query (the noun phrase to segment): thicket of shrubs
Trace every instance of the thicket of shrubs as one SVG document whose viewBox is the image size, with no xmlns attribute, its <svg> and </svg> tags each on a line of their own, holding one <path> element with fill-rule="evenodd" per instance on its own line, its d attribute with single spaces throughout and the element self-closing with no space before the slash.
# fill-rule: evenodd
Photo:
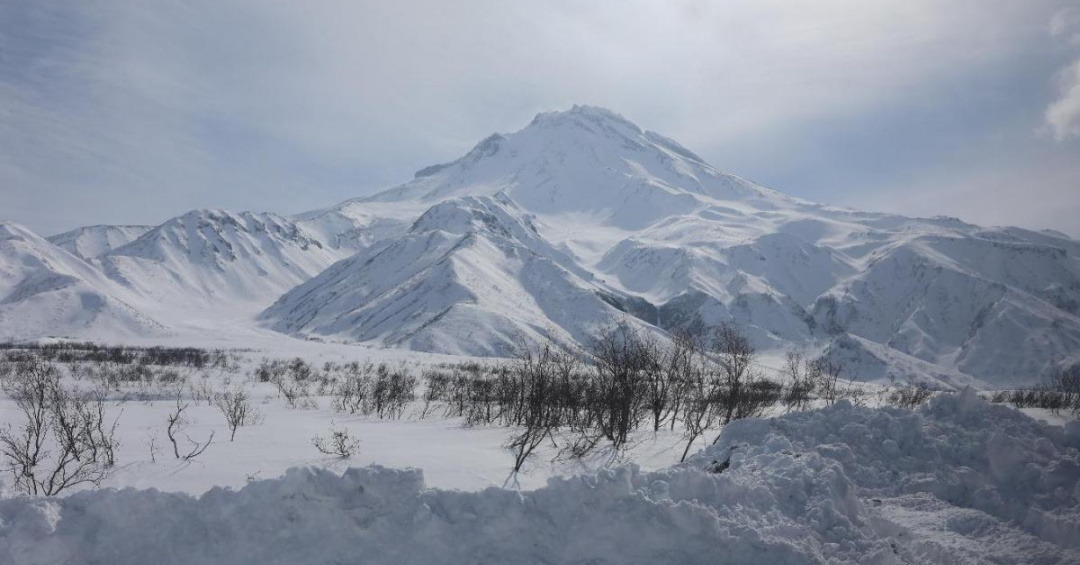
<svg viewBox="0 0 1080 565">
<path fill-rule="evenodd" d="M 232 358 L 228 352 L 223 350 L 210 350 L 186 347 L 143 347 L 102 345 L 88 342 L 70 342 L 17 344 L 10 343 L 0 343 L 0 349 L 4 359 L 13 362 L 33 360 L 71 364 L 80 362 L 104 364 L 129 365 L 184 366 L 197 369 L 212 368 L 227 368 Z"/>
<path fill-rule="evenodd" d="M 1039 408 L 1051 410 L 1055 413 L 1065 412 L 1080 416 L 1080 365 L 1073 365 L 1054 374 L 1045 384 L 1030 388 L 995 392 L 991 397 L 991 401 L 997 403 L 1008 403 L 1018 408 Z"/>
<path fill-rule="evenodd" d="M 506 444 L 515 455 L 514 471 L 519 470 L 531 453 L 546 440 L 559 446 L 559 457 L 583 457 L 603 445 L 617 452 L 627 447 L 633 432 L 642 429 L 657 431 L 666 426 L 673 430 L 681 423 L 686 443 L 683 459 L 694 442 L 716 428 L 737 419 L 755 417 L 778 403 L 795 410 L 806 407 L 814 393 L 820 392 L 829 404 L 844 394 L 836 384 L 842 367 L 823 358 L 805 360 L 797 354 L 789 358 L 789 370 L 795 379 L 787 386 L 765 377 L 757 363 L 757 352 L 747 336 L 736 326 L 724 324 L 709 329 L 698 325 L 663 340 L 622 323 L 606 328 L 582 351 L 569 351 L 546 344 L 536 346 L 520 345 L 515 361 L 508 365 L 463 364 L 425 370 L 421 418 L 441 408 L 444 417 L 463 417 L 468 424 L 512 426 L 518 429 Z"/>
<path fill-rule="evenodd" d="M 471 426 L 493 425 L 514 428 L 506 446 L 513 452 L 515 473 L 545 441 L 556 447 L 556 458 L 580 458 L 600 450 L 615 456 L 627 449 L 638 431 L 680 430 L 684 439 L 683 460 L 693 446 L 733 420 L 760 416 L 769 409 L 805 410 L 815 401 L 829 405 L 844 397 L 858 404 L 864 399 L 858 389 L 841 384 L 842 366 L 826 357 L 808 358 L 798 352 L 789 353 L 780 372 L 783 382 L 766 377 L 750 338 L 737 326 L 725 323 L 710 328 L 696 323 L 665 338 L 625 323 L 615 323 L 599 331 L 597 337 L 580 350 L 521 342 L 512 361 L 442 364 L 423 370 L 418 377 L 404 365 L 325 362 L 321 367 L 302 359 L 262 359 L 249 374 L 251 382 L 272 384 L 290 408 L 316 409 L 321 396 L 337 412 L 399 420 L 411 405 L 411 416 L 459 418 Z M 223 375 L 240 372 L 236 353 L 185 348 L 137 348 L 65 343 L 42 345 L 0 345 L 0 375 L 14 399 L 32 398 L 20 385 L 41 381 L 51 393 L 20 407 L 36 428 L 8 428 L 0 438 L 20 488 L 27 492 L 51 494 L 74 483 L 99 481 L 113 462 L 111 433 L 104 427 L 104 392 L 131 385 L 163 385 L 176 405 L 162 424 L 175 458 L 189 460 L 202 454 L 215 438 L 193 438 L 187 434 L 187 400 L 215 405 L 225 419 L 232 440 L 239 428 L 261 421 L 247 384 L 225 377 L 221 391 L 207 378 L 189 383 L 190 376 L 216 369 Z M 41 482 L 39 471 L 46 462 L 18 451 L 28 434 L 43 437 L 62 432 L 66 434 L 63 446 L 79 465 L 61 471 L 59 486 Z M 315 447 L 324 453 L 346 458 L 356 451 L 359 442 L 343 428 L 331 428 L 330 435 L 313 439 Z M 923 386 L 894 386 L 879 394 L 882 402 L 914 409 L 934 393 Z M 77 393 L 61 386 L 58 365 L 65 365 L 74 381 L 85 379 L 98 384 L 95 393 Z M 79 443 L 69 431 L 71 414 L 76 414 L 85 430 Z M 1025 405 L 1048 392 L 1025 392 L 1019 403 Z M 1080 393 L 1073 392 L 1061 406 L 1076 406 Z M 84 449 L 104 450 L 88 459 L 81 455 Z M 1080 384 L 1080 375 L 1061 381 Z"/>
</svg>

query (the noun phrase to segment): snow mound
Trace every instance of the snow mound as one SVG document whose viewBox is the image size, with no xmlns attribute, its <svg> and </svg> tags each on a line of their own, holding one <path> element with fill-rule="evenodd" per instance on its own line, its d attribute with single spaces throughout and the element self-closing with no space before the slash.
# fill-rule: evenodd
<svg viewBox="0 0 1080 565">
<path fill-rule="evenodd" d="M 751 564 L 853 563 L 879 565 L 910 563 L 1075 563 L 1080 557 L 1080 428 L 1050 428 L 1006 407 L 988 405 L 969 390 L 935 399 L 919 411 L 856 408 L 845 402 L 824 410 L 731 424 L 716 444 L 684 464 L 648 474 L 630 466 L 586 476 L 551 479 L 546 487 L 528 493 L 492 488 L 477 493 L 426 489 L 421 471 L 373 467 L 349 470 L 342 476 L 316 469 L 291 469 L 283 478 L 253 482 L 240 490 L 214 489 L 200 497 L 130 489 L 76 493 L 64 499 L 0 499 L 0 562 L 15 564 L 76 562 L 125 564 L 160 563 L 244 564 L 325 563 L 728 563 Z"/>
</svg>

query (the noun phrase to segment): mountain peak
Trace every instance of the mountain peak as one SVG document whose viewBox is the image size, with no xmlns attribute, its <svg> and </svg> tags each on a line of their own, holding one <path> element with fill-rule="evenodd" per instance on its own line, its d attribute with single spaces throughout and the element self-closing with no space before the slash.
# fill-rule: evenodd
<svg viewBox="0 0 1080 565">
<path fill-rule="evenodd" d="M 432 203 L 452 197 L 490 195 L 502 192 L 532 214 L 555 214 L 579 212 L 601 214 L 606 223 L 626 229 L 638 229 L 665 217 L 688 214 L 715 201 L 736 201 L 768 211 L 791 205 L 792 199 L 715 169 L 700 157 L 671 139 L 643 130 L 616 112 L 595 106 L 576 105 L 567 110 L 539 113 L 528 126 L 512 133 L 490 135 L 457 160 L 419 170 L 413 180 L 361 200 L 367 204 L 411 201 Z"/>
<path fill-rule="evenodd" d="M 544 126 L 575 125 L 587 127 L 594 126 L 600 126 L 609 129 L 614 127 L 625 128 L 638 135 L 643 134 L 643 130 L 635 124 L 618 113 L 601 107 L 575 104 L 569 110 L 541 112 L 534 119 L 529 126 Z"/>
</svg>

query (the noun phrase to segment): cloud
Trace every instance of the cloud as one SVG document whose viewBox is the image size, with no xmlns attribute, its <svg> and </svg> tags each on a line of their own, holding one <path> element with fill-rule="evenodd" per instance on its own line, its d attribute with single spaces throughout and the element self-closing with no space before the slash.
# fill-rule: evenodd
<svg viewBox="0 0 1080 565">
<path fill-rule="evenodd" d="M 1080 60 L 1079 59 L 1060 73 L 1061 94 L 1060 98 L 1050 105 L 1046 112 L 1046 121 L 1056 140 L 1062 141 L 1070 137 L 1080 137 Z"/>
<path fill-rule="evenodd" d="M 736 1 L 728 2 L 627 0 L 614 9 L 610 3 L 557 0 L 541 3 L 424 0 L 292 3 L 255 0 L 194 0 L 149 4 L 110 0 L 63 3 L 44 1 L 13 3 L 0 12 L 0 186 L 5 214 L 45 233 L 97 222 L 154 222 L 195 207 L 260 208 L 290 213 L 318 207 L 402 182 L 421 166 L 454 159 L 490 132 L 520 128 L 538 111 L 585 103 L 608 106 L 646 127 L 674 137 L 719 166 L 801 195 L 862 190 L 876 175 L 889 184 L 900 171 L 939 169 L 954 145 L 980 145 L 988 135 L 1005 136 L 1020 145 L 1044 118 L 1046 78 L 1055 70 L 1041 52 L 1051 40 L 1046 26 L 1069 0 L 908 0 Z M 1040 93 L 1017 89 L 1016 85 L 1038 85 Z"/>
<path fill-rule="evenodd" d="M 1051 19 L 1049 28 L 1052 37 L 1073 44 L 1080 44 L 1080 10 L 1071 7 L 1067 7 L 1056 12 Z"/>
<path fill-rule="evenodd" d="M 1059 96 L 1046 110 L 1045 121 L 1056 140 L 1062 141 L 1068 138 L 1080 136 L 1080 58 L 1058 73 Z M 1080 11 L 1070 7 L 1055 12 L 1050 22 L 1050 33 L 1053 38 L 1071 45 L 1080 45 Z"/>
<path fill-rule="evenodd" d="M 990 159 L 977 159 L 977 165 L 933 171 L 920 178 L 906 179 L 895 184 L 878 186 L 872 191 L 853 191 L 842 195 L 836 203 L 859 209 L 922 217 L 949 215 L 980 225 L 1014 225 L 1036 230 L 1054 229 L 1075 238 L 1080 238 L 1080 228 L 1075 220 L 1080 211 L 1080 192 L 1077 188 L 1078 169 L 1074 153 L 1064 146 L 1058 146 L 1054 151 L 1032 155 L 995 154 Z"/>
</svg>

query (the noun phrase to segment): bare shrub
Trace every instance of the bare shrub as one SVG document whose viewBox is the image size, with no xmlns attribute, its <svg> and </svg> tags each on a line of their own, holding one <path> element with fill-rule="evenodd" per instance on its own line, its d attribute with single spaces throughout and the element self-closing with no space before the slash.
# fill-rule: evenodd
<svg viewBox="0 0 1080 565">
<path fill-rule="evenodd" d="M 754 365 L 757 358 L 757 352 L 749 337 L 736 325 L 729 323 L 722 323 L 713 329 L 712 342 L 712 353 L 716 361 L 718 383 L 715 400 L 718 404 L 720 422 L 723 426 L 734 420 L 758 416 L 777 399 L 770 392 L 773 383 L 766 381 Z"/>
<path fill-rule="evenodd" d="M 213 441 L 214 431 L 212 431 L 206 441 L 201 443 L 193 439 L 184 431 L 189 423 L 183 412 L 188 408 L 188 404 L 182 402 L 180 390 L 177 390 L 175 402 L 175 407 L 167 416 L 167 436 L 172 445 L 175 458 L 187 461 L 196 458 L 204 452 Z M 179 439 L 181 435 L 187 445 L 183 452 L 179 446 Z"/>
<path fill-rule="evenodd" d="M 280 395 L 285 398 L 287 404 L 290 408 L 299 409 L 316 409 L 318 406 L 317 402 L 311 397 L 311 393 L 307 382 L 293 380 L 287 373 L 280 376 L 275 377 L 273 381 Z"/>
<path fill-rule="evenodd" d="M 384 362 L 376 368 L 371 393 L 371 401 L 374 411 L 379 418 L 400 418 L 406 405 L 414 399 L 417 379 L 409 374 L 403 366 L 393 371 Z"/>
<path fill-rule="evenodd" d="M 360 440 L 352 437 L 347 428 L 341 427 L 336 427 L 331 421 L 330 435 L 327 437 L 317 436 L 312 439 L 312 443 L 317 450 L 323 454 L 335 456 L 344 459 L 350 458 L 358 451 Z"/>
<path fill-rule="evenodd" d="M 843 395 L 839 385 L 839 378 L 843 371 L 842 364 L 825 356 L 820 356 L 811 361 L 807 366 L 807 378 L 812 382 L 817 393 L 827 406 L 831 406 Z"/>
<path fill-rule="evenodd" d="M 913 410 L 926 403 L 933 395 L 933 391 L 923 383 L 915 384 L 915 383 L 897 387 L 891 390 L 886 398 L 886 402 L 891 405 L 899 407 Z"/>
<path fill-rule="evenodd" d="M 230 441 L 234 441 L 237 428 L 243 426 L 256 424 L 261 420 L 261 416 L 257 411 L 251 401 L 250 394 L 242 384 L 238 384 L 230 388 L 214 394 L 213 403 L 222 413 L 226 420 L 227 425 L 230 431 Z"/>
<path fill-rule="evenodd" d="M 645 372 L 654 361 L 649 347 L 634 328 L 626 322 L 619 322 L 612 326 L 602 328 L 591 344 L 589 350 L 594 368 L 593 385 L 590 389 L 591 394 L 586 409 L 591 411 L 588 417 L 598 430 L 612 445 L 615 450 L 621 449 L 627 442 L 630 432 L 639 426 L 647 383 Z"/>
<path fill-rule="evenodd" d="M 1052 375 L 1047 383 L 1030 388 L 995 392 L 991 397 L 991 401 L 997 403 L 1008 403 L 1018 408 L 1040 408 L 1050 410 L 1056 414 L 1066 410 L 1075 415 L 1080 415 L 1080 365 L 1073 365 Z"/>
<path fill-rule="evenodd" d="M 514 455 L 513 473 L 517 473 L 534 450 L 558 428 L 560 421 L 558 405 L 554 397 L 557 391 L 560 371 L 560 353 L 549 343 L 545 343 L 533 349 L 523 342 L 518 347 L 518 351 L 512 372 L 519 385 L 515 400 L 515 407 L 517 414 L 513 417 L 520 430 L 511 436 L 506 445 Z"/>
<path fill-rule="evenodd" d="M 804 410 L 809 407 L 811 394 L 814 388 L 808 367 L 811 361 L 806 359 L 801 351 L 789 351 L 786 355 L 784 369 L 784 373 L 789 382 L 782 399 L 782 403 L 788 411 L 797 411 Z"/>
<path fill-rule="evenodd" d="M 9 382 L 5 382 L 5 390 L 13 399 L 24 420 L 20 427 L 8 426 L 0 432 L 0 452 L 5 456 L 17 490 L 32 495 L 55 495 L 71 487 L 82 484 L 99 484 L 115 464 L 115 450 L 117 443 L 114 437 L 117 420 L 107 425 L 103 396 L 65 388 L 61 383 L 61 374 L 54 365 L 36 360 L 18 364 Z"/>
</svg>

